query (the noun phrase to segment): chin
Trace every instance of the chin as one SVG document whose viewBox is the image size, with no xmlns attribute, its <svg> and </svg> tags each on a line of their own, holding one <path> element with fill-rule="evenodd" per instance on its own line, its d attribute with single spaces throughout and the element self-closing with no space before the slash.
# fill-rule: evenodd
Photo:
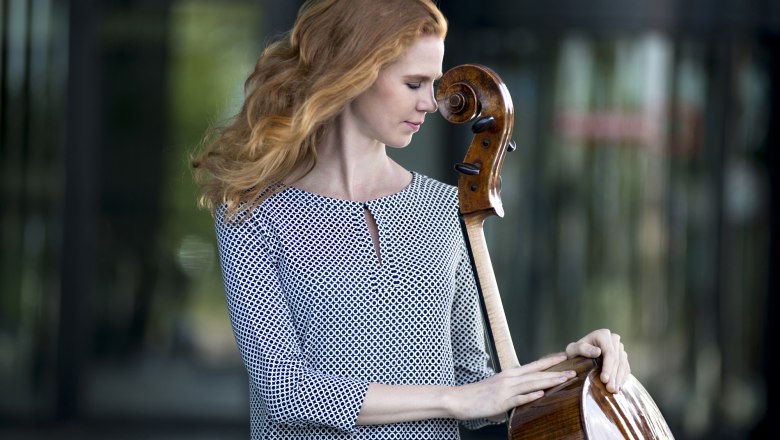
<svg viewBox="0 0 780 440">
<path fill-rule="evenodd" d="M 387 142 L 384 144 L 388 147 L 398 149 L 404 148 L 408 146 L 411 142 L 412 138 L 410 136 L 409 138 L 392 142 Z"/>
</svg>

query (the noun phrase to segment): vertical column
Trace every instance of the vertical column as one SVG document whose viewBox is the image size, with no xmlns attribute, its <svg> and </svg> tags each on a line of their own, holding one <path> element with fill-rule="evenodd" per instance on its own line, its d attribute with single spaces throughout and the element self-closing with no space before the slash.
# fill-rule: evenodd
<svg viewBox="0 0 780 440">
<path fill-rule="evenodd" d="M 99 3 L 95 0 L 71 0 L 69 15 L 69 47 L 70 59 L 68 64 L 66 133 L 64 141 L 64 177 L 61 270 L 61 284 L 57 349 L 55 416 L 61 420 L 74 419 L 79 413 L 81 400 L 82 372 L 86 350 L 86 334 L 84 330 L 89 317 L 89 299 L 92 295 L 95 266 L 96 228 L 96 175 L 95 164 L 98 146 L 97 131 L 98 123 L 97 86 L 97 48 L 96 27 Z"/>
</svg>

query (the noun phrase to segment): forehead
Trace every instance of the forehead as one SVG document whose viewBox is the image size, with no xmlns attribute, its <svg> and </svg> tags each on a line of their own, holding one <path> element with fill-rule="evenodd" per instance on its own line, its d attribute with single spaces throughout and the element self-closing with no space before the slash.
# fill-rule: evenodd
<svg viewBox="0 0 780 440">
<path fill-rule="evenodd" d="M 426 36 L 418 39 L 410 46 L 406 50 L 398 59 L 383 69 L 388 74 L 410 75 L 434 78 L 440 77 L 442 73 L 442 67 L 444 51 L 444 40 L 437 36 Z"/>
</svg>

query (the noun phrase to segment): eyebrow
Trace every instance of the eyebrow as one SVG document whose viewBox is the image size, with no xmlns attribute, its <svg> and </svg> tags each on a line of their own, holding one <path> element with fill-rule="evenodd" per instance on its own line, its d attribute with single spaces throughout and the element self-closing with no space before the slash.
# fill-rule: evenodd
<svg viewBox="0 0 780 440">
<path fill-rule="evenodd" d="M 434 81 L 439 79 L 442 77 L 442 73 L 439 73 L 432 77 L 428 75 L 407 75 L 403 77 L 407 80 L 416 80 L 423 81 L 430 80 Z"/>
</svg>

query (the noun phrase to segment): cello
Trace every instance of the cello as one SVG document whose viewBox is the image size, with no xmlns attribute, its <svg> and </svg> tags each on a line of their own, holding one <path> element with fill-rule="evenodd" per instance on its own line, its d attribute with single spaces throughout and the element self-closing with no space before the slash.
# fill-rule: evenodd
<svg viewBox="0 0 780 440">
<path fill-rule="evenodd" d="M 500 196 L 501 184 L 500 174 L 506 153 L 516 148 L 512 135 L 514 120 L 514 108 L 507 87 L 494 71 L 484 66 L 473 64 L 464 64 L 450 69 L 440 79 L 436 94 L 439 111 L 449 122 L 460 124 L 472 121 L 473 138 L 463 161 L 453 166 L 459 172 L 458 191 L 461 223 L 480 294 L 488 334 L 498 371 L 521 366 L 515 352 L 483 231 L 484 219 L 494 215 L 503 218 L 504 212 Z M 634 376 L 630 376 L 618 394 L 609 392 L 599 378 L 600 365 L 597 359 L 574 357 L 552 367 L 548 371 L 574 370 L 578 374 L 568 381 L 546 391 L 543 397 L 513 409 L 508 415 L 508 438 L 513 439 L 674 439 L 671 431 L 651 396 Z"/>
</svg>

